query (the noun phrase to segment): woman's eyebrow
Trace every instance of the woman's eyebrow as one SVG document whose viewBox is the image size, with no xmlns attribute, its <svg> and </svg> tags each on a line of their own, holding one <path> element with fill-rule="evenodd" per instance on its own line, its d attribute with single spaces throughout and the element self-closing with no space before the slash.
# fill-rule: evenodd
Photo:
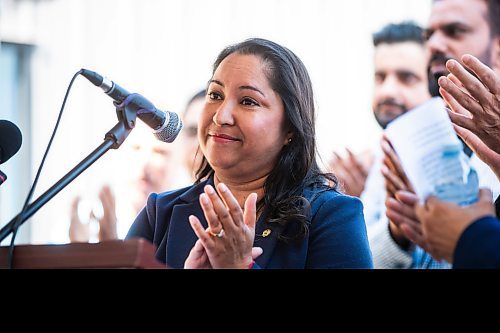
<svg viewBox="0 0 500 333">
<path fill-rule="evenodd" d="M 246 89 L 255 91 L 262 95 L 265 98 L 266 97 L 264 93 L 255 87 L 246 85 L 244 86 L 240 86 L 239 88 L 240 90 L 244 90 Z"/>
<path fill-rule="evenodd" d="M 260 94 L 264 97 L 266 97 L 264 93 L 262 91 L 255 87 L 249 85 L 239 86 L 240 91 L 241 90 L 246 90 L 246 89 L 258 92 Z M 224 85 L 222 82 L 215 79 L 212 79 L 208 82 L 210 83 L 214 83 L 221 86 L 222 87 L 224 87 Z"/>
</svg>

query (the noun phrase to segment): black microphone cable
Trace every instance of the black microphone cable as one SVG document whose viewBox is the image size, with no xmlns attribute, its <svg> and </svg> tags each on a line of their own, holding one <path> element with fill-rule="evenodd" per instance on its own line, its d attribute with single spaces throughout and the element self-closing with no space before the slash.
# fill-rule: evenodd
<svg viewBox="0 0 500 333">
<path fill-rule="evenodd" d="M 8 266 L 7 264 L 8 269 L 12 269 L 13 257 L 15 248 L 14 243 L 17 233 L 19 227 L 22 222 L 22 218 L 29 203 L 33 195 L 35 189 L 44 164 L 52 143 L 58 128 L 64 109 L 69 93 L 76 77 L 82 73 L 82 70 L 79 70 L 72 78 L 67 89 L 55 126 L 48 144 L 34 180 L 30 190 L 22 208 L 21 212 L 18 217 L 13 227 L 12 235 L 8 253 Z"/>
</svg>

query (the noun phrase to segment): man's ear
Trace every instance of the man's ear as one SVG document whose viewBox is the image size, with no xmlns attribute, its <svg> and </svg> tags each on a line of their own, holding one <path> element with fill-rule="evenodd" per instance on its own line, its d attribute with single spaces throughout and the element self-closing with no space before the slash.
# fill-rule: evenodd
<svg viewBox="0 0 500 333">
<path fill-rule="evenodd" d="M 493 44 L 491 52 L 492 52 L 491 57 L 491 63 L 492 69 L 498 74 L 496 75 L 500 75 L 500 35 L 493 40 Z"/>
</svg>

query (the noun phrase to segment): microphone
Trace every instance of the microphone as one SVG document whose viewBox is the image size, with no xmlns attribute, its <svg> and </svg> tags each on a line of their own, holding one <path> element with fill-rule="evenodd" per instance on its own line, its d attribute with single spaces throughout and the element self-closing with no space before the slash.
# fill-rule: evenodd
<svg viewBox="0 0 500 333">
<path fill-rule="evenodd" d="M 81 74 L 96 86 L 100 87 L 104 92 L 114 100 L 117 107 L 119 106 L 132 104 L 138 109 L 137 116 L 150 127 L 153 129 L 153 134 L 160 140 L 164 142 L 173 142 L 179 133 L 183 126 L 182 121 L 175 112 L 165 112 L 157 109 L 151 102 L 141 95 L 134 93 L 132 94 L 114 82 L 106 78 L 95 72 L 86 69 L 82 69 Z"/>
<path fill-rule="evenodd" d="M 0 170 L 0 185 L 2 185 L 7 179 L 7 175 Z"/>
<path fill-rule="evenodd" d="M 22 144 L 22 135 L 20 129 L 16 125 L 11 122 L 7 120 L 0 120 L 0 164 L 3 164 L 18 152 Z"/>
<path fill-rule="evenodd" d="M 7 120 L 0 120 L 0 164 L 3 164 L 19 151 L 22 144 L 22 135 L 20 129 L 16 125 L 11 122 Z M 0 170 L 0 185 L 4 183 L 7 179 L 7 175 Z"/>
</svg>

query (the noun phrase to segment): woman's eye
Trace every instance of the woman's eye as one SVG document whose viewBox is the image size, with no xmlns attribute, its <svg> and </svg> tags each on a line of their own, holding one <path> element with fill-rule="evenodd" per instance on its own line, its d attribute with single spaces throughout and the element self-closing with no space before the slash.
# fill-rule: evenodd
<svg viewBox="0 0 500 333">
<path fill-rule="evenodd" d="M 244 105 L 249 106 L 258 106 L 259 104 L 254 100 L 250 98 L 244 98 L 241 103 Z"/>
<path fill-rule="evenodd" d="M 221 100 L 222 98 L 223 97 L 219 94 L 215 92 L 212 92 L 208 94 L 209 98 L 212 100 Z"/>
</svg>

